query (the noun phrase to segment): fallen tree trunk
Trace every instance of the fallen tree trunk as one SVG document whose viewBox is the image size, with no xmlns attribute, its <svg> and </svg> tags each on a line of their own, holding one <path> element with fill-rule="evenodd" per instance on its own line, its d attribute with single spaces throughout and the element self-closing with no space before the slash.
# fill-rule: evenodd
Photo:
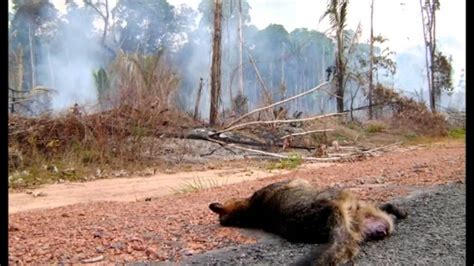
<svg viewBox="0 0 474 266">
<path fill-rule="evenodd" d="M 156 133 L 156 136 L 163 138 L 169 138 L 190 139 L 210 141 L 219 141 L 226 144 L 238 144 L 251 146 L 268 148 L 273 147 L 284 147 L 283 141 L 279 142 L 262 142 L 248 137 L 234 136 L 236 135 L 219 134 L 209 129 L 195 129 L 188 132 L 178 133 Z M 316 148 L 315 146 L 287 145 L 286 148 L 295 149 L 312 150 Z"/>
<path fill-rule="evenodd" d="M 363 157 L 368 154 L 370 155 L 374 152 L 380 150 L 390 147 L 396 146 L 401 144 L 402 142 L 395 143 L 379 147 L 367 151 L 361 152 L 357 152 L 349 154 L 342 156 L 337 156 L 321 158 L 315 157 L 309 157 L 304 156 L 300 158 L 308 161 L 323 162 L 335 162 L 343 160 L 352 159 Z M 255 153 L 269 156 L 284 159 L 289 159 L 290 157 L 285 155 L 274 153 L 253 149 L 240 146 L 233 144 L 227 144 L 221 141 L 211 139 L 208 140 L 219 144 L 224 147 L 237 149 Z"/>
</svg>

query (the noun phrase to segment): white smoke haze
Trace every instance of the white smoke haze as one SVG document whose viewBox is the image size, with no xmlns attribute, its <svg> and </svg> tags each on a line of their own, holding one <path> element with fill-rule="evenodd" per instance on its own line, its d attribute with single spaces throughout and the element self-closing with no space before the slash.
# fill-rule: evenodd
<svg viewBox="0 0 474 266">
<path fill-rule="evenodd" d="M 43 64 L 49 66 L 52 71 L 45 71 L 37 77 L 40 84 L 48 84 L 55 92 L 52 96 L 51 107 L 53 111 L 59 112 L 69 108 L 76 103 L 85 106 L 95 105 L 97 102 L 97 92 L 94 81 L 93 74 L 100 67 L 104 67 L 104 50 L 100 44 L 100 33 L 95 29 L 90 29 L 90 24 L 92 17 L 82 9 L 77 9 L 67 14 L 61 23 L 53 42 L 50 48 L 43 49 Z"/>
<path fill-rule="evenodd" d="M 51 63 L 55 71 L 54 87 L 57 92 L 52 99 L 52 108 L 56 111 L 60 111 L 70 107 L 76 103 L 83 105 L 89 105 L 97 102 L 97 93 L 94 82 L 92 73 L 101 66 L 100 62 L 95 61 L 94 56 L 98 50 L 91 45 L 85 45 L 80 48 L 80 41 L 75 47 L 65 42 L 63 49 L 51 56 Z"/>
<path fill-rule="evenodd" d="M 77 103 L 81 105 L 94 105 L 97 101 L 97 91 L 94 80 L 93 73 L 101 67 L 107 67 L 107 51 L 101 46 L 101 38 L 103 23 L 98 16 L 91 17 L 92 9 L 87 12 L 81 7 L 82 12 L 64 13 L 68 23 L 62 23 L 54 42 L 49 51 L 43 47 L 40 64 L 44 70 L 39 73 L 37 84 L 53 88 L 57 93 L 52 95 L 51 108 L 55 111 L 62 111 Z M 187 32 L 173 35 L 175 42 L 165 51 L 172 54 L 172 61 L 181 77 L 181 87 L 179 93 L 179 101 L 187 111 L 193 111 L 196 99 L 200 77 L 204 80 L 200 109 L 201 118 L 208 118 L 209 110 L 210 71 L 212 50 L 211 25 L 206 24 L 201 27 L 195 27 L 203 15 L 197 11 L 197 0 L 193 0 L 188 23 L 194 26 Z M 423 42 L 420 38 L 418 47 L 396 51 L 397 72 L 393 78 L 387 79 L 380 77 L 380 81 L 402 91 L 409 97 L 428 102 Z M 230 85 L 232 72 L 238 65 L 237 55 L 238 41 L 236 24 L 229 24 L 230 19 L 224 19 L 222 27 L 222 72 L 221 105 L 219 111 L 230 107 L 229 85 L 235 98 L 238 90 L 238 75 L 235 74 Z M 287 89 L 286 98 L 311 88 L 324 81 L 323 75 L 320 69 L 335 63 L 324 60 L 322 54 L 313 54 L 305 60 L 315 62 L 300 70 L 301 75 L 294 69 L 299 65 L 290 58 L 285 62 L 285 80 Z M 250 49 L 260 71 L 265 73 L 262 78 L 273 94 L 274 100 L 278 99 L 278 89 L 280 77 L 279 64 L 280 54 L 275 53 L 271 62 L 259 60 L 278 50 L 278 42 L 265 43 L 266 51 Z M 244 79 L 245 93 L 249 100 L 249 108 L 252 109 L 261 104 L 262 89 L 256 78 L 254 70 L 244 48 Z M 305 109 L 305 114 L 335 111 L 335 99 L 326 93 L 318 93 L 307 99 L 298 100 L 299 106 L 289 105 L 291 112 L 299 108 Z M 458 85 L 461 74 L 458 60 L 454 66 L 453 83 L 455 90 L 451 95 L 444 93 L 440 105 L 450 108 L 465 109 L 465 85 Z M 263 26 L 245 32 L 244 39 L 249 47 L 255 47 L 251 42 L 253 37 L 248 35 L 264 30 Z M 440 38 L 441 46 L 463 48 L 456 40 L 445 40 Z M 355 98 L 354 107 L 366 105 L 365 97 L 360 90 L 357 98 Z M 174 0 L 168 2 L 175 5 L 176 12 L 184 12 L 186 7 L 178 5 L 183 1 Z M 262 9 L 262 5 L 250 0 L 250 6 L 256 5 L 249 14 L 261 14 L 261 11 L 256 12 L 255 8 Z M 120 32 L 109 32 L 107 41 L 111 42 L 112 36 L 119 37 Z M 50 1 L 58 7 L 63 5 L 63 1 Z M 370 28 L 365 27 L 362 34 L 366 35 Z M 297 3 L 281 1 L 293 5 L 302 5 Z M 350 98 L 350 90 L 355 88 L 349 88 L 346 94 Z M 285 28 L 289 33 L 296 28 Z M 458 58 L 464 53 L 460 52 L 454 58 Z M 115 6 L 116 1 L 112 1 L 111 8 Z M 252 17 L 246 26 L 252 24 Z M 316 22 L 320 16 L 314 15 Z M 47 69 L 52 68 L 53 75 Z M 366 42 L 360 38 L 359 42 Z M 420 32 L 422 27 L 418 25 Z"/>
</svg>

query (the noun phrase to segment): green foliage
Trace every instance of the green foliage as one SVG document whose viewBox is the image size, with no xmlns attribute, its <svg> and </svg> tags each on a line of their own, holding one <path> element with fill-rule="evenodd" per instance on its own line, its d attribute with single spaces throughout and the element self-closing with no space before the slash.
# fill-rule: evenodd
<svg viewBox="0 0 474 266">
<path fill-rule="evenodd" d="M 110 87 L 110 81 L 106 72 L 104 68 L 100 68 L 99 70 L 94 73 L 93 73 L 95 84 L 97 90 L 98 96 L 99 101 L 104 98 L 105 94 L 109 91 Z"/>
<path fill-rule="evenodd" d="M 350 139 L 345 135 L 339 133 L 335 133 L 334 136 L 335 140 L 339 141 L 339 142 Z"/>
<path fill-rule="evenodd" d="M 317 144 L 322 144 L 326 142 L 327 140 L 327 136 L 324 132 L 324 134 L 313 133 L 315 134 L 311 134 L 311 139 Z"/>
<path fill-rule="evenodd" d="M 155 52 L 158 43 L 158 48 L 171 47 L 174 41 L 174 37 L 187 27 L 186 21 L 192 21 L 193 18 L 188 18 L 185 16 L 194 15 L 194 13 L 177 9 L 165 0 L 141 0 L 135 1 L 123 0 L 119 0 L 113 11 L 117 21 L 116 25 L 120 32 L 120 39 L 121 47 L 124 51 L 129 52 L 141 51 L 145 54 Z"/>
<path fill-rule="evenodd" d="M 230 27 L 235 28 L 238 18 L 237 14 L 239 6 L 237 1 L 233 1 L 223 0 L 222 3 L 222 7 L 224 23 L 228 23 Z M 214 0 L 202 0 L 198 7 L 198 11 L 203 15 L 199 23 L 199 27 L 207 27 L 212 24 L 214 16 Z M 250 13 L 249 15 L 250 6 L 247 0 L 242 0 L 242 23 L 244 24 L 250 21 Z"/>
<path fill-rule="evenodd" d="M 419 135 L 413 132 L 409 132 L 411 133 L 407 133 L 403 136 L 408 140 L 410 141 L 414 140 L 419 137 Z"/>
<path fill-rule="evenodd" d="M 465 139 L 466 137 L 466 133 L 465 128 L 454 128 L 456 129 L 452 129 L 448 132 L 448 136 L 454 139 Z"/>
<path fill-rule="evenodd" d="M 452 67 L 452 57 L 447 57 L 439 51 L 436 51 L 435 53 L 433 65 L 433 73 L 434 81 L 433 88 L 437 97 L 439 98 L 443 90 L 447 92 L 452 92 L 454 88 L 452 82 L 452 76 L 453 72 Z"/>
<path fill-rule="evenodd" d="M 147 129 L 139 126 L 137 126 L 133 128 L 133 133 L 132 131 L 133 136 L 134 136 L 138 138 L 140 138 L 146 136 L 147 133 Z"/>
<path fill-rule="evenodd" d="M 302 156 L 296 153 L 291 153 L 287 158 L 281 159 L 280 159 L 278 163 L 273 163 L 275 164 L 270 165 L 269 169 L 271 170 L 278 169 L 287 169 L 289 170 L 294 169 L 301 165 L 303 161 L 302 158 Z"/>
<path fill-rule="evenodd" d="M 385 128 L 385 126 L 381 124 L 377 123 L 372 123 L 367 126 L 366 131 L 369 133 L 375 133 L 382 132 Z"/>
</svg>

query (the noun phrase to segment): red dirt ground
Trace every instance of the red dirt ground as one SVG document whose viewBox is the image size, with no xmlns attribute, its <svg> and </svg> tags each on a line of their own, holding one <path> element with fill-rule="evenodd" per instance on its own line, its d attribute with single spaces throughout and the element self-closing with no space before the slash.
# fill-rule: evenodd
<svg viewBox="0 0 474 266">
<path fill-rule="evenodd" d="M 9 260 L 10 264 L 79 263 L 86 259 L 97 258 L 102 263 L 178 260 L 182 257 L 218 248 L 226 247 L 242 243 L 251 243 L 256 240 L 243 235 L 236 229 L 220 227 L 214 214 L 208 210 L 208 203 L 215 201 L 221 201 L 231 197 L 248 197 L 255 190 L 270 183 L 289 178 L 300 177 L 308 180 L 319 187 L 338 186 L 348 187 L 365 199 L 380 201 L 408 194 L 414 186 L 428 186 L 453 182 L 465 182 L 465 144 L 452 143 L 401 152 L 394 152 L 364 161 L 349 163 L 312 170 L 298 170 L 284 175 L 204 190 L 186 194 L 165 196 L 148 201 L 136 202 L 99 202 L 78 204 L 51 209 L 17 213 L 9 215 Z"/>
</svg>

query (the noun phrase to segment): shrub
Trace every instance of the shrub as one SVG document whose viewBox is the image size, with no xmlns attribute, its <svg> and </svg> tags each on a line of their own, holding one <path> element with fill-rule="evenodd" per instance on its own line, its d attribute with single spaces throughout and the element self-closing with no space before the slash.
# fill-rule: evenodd
<svg viewBox="0 0 474 266">
<path fill-rule="evenodd" d="M 448 136 L 455 139 L 462 139 L 466 137 L 466 133 L 464 128 L 454 128 L 456 129 L 452 129 L 448 132 Z"/>
<path fill-rule="evenodd" d="M 377 123 L 371 123 L 367 125 L 366 131 L 369 133 L 375 133 L 382 132 L 385 128 L 385 126 L 381 124 Z"/>
<path fill-rule="evenodd" d="M 186 125 L 193 126 L 193 120 L 184 113 L 173 108 L 174 94 L 178 87 L 179 81 L 178 77 L 163 61 L 160 54 L 149 56 L 122 54 L 118 55 L 114 62 L 107 68 L 107 76 L 104 69 L 96 73 L 96 78 L 102 90 L 100 100 L 101 111 L 93 114 L 72 112 L 29 118 L 13 114 L 9 115 L 9 150 L 18 154 L 14 156 L 19 161 L 9 165 L 9 170 L 13 173 L 27 170 L 32 174 L 34 169 L 40 169 L 46 164 L 64 165 L 64 170 L 71 166 L 89 168 L 91 172 L 95 170 L 93 166 L 126 168 L 133 165 L 151 163 L 155 161 L 149 155 L 151 151 L 159 149 L 157 141 L 147 141 L 162 130 L 166 133 L 170 128 L 174 129 Z M 103 91 L 106 77 L 111 78 L 107 80 L 107 86 L 112 86 Z M 29 175 L 25 175 L 18 180 L 28 180 Z M 11 181 L 19 179 L 14 176 Z M 34 184 L 42 182 L 34 180 Z M 43 174 L 37 176 L 45 176 L 49 173 Z"/>
<path fill-rule="evenodd" d="M 385 87 L 379 84 L 374 90 L 374 99 L 377 105 L 381 105 L 390 108 L 392 112 L 392 126 L 396 128 L 405 128 L 419 134 L 431 136 L 446 136 L 447 132 L 447 123 L 444 117 L 439 113 L 433 113 L 423 104 L 415 101 L 404 96 L 390 88 Z"/>
<path fill-rule="evenodd" d="M 302 156 L 296 153 L 291 153 L 287 158 L 281 159 L 280 158 L 279 162 L 274 164 L 270 166 L 270 169 L 286 169 L 291 170 L 289 169 L 294 169 L 301 165 L 303 160 L 302 161 Z"/>
</svg>

